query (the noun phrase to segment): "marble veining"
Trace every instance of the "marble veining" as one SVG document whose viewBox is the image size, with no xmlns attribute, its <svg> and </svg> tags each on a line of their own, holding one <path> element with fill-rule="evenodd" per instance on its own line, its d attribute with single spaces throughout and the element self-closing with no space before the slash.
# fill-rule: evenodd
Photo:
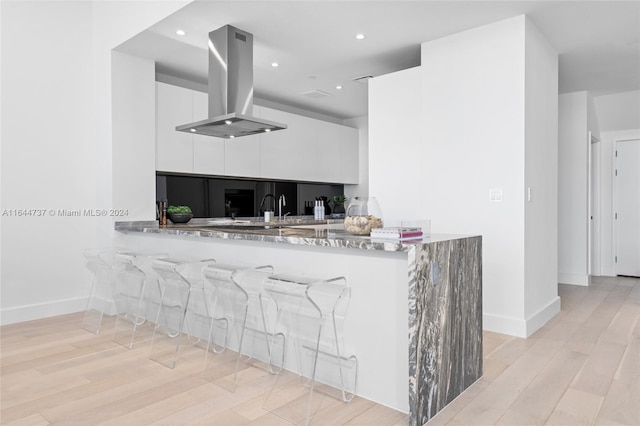
<svg viewBox="0 0 640 426">
<path fill-rule="evenodd" d="M 409 377 L 410 425 L 423 425 L 469 386 L 482 376 L 482 293 L 481 237 L 470 237 L 416 246 L 409 256 Z"/>
</svg>

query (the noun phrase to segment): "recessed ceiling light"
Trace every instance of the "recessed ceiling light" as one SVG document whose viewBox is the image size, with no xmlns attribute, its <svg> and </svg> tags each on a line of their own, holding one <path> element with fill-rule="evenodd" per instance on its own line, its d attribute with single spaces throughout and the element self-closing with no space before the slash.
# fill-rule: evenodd
<svg viewBox="0 0 640 426">
<path fill-rule="evenodd" d="M 198 131 L 194 128 L 191 128 L 190 130 L 191 132 L 195 132 Z"/>
<path fill-rule="evenodd" d="M 236 137 L 233 135 L 229 135 L 229 139 L 230 137 L 231 139 Z"/>
<path fill-rule="evenodd" d="M 232 121 L 230 120 L 225 120 L 225 124 L 227 125 L 231 125 L 232 123 Z"/>
<path fill-rule="evenodd" d="M 274 67 L 278 67 L 279 65 L 279 63 L 277 62 L 272 62 L 271 66 Z"/>
<path fill-rule="evenodd" d="M 365 35 L 361 33 L 359 35 L 358 33 L 355 37 L 356 39 L 361 40 L 365 38 Z"/>
<path fill-rule="evenodd" d="M 272 130 L 269 128 L 264 129 L 265 132 L 269 132 Z"/>
<path fill-rule="evenodd" d="M 178 29 L 180 30 L 176 30 L 176 34 L 180 36 L 182 36 L 186 35 L 186 32 L 184 30 Z"/>
<path fill-rule="evenodd" d="M 337 90 L 341 90 L 343 87 L 341 85 L 337 85 L 336 88 Z"/>
</svg>

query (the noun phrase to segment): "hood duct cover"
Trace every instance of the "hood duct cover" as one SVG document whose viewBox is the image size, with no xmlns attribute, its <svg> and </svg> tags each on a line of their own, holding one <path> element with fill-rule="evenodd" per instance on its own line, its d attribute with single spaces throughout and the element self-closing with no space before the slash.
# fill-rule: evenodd
<svg viewBox="0 0 640 426">
<path fill-rule="evenodd" d="M 198 134 L 226 138 L 231 138 L 279 130 L 286 129 L 288 125 L 258 118 L 253 116 L 253 35 L 229 25 L 227 25 L 209 33 L 208 48 L 209 56 L 208 95 L 208 119 L 193 123 L 177 126 L 175 130 Z"/>
</svg>

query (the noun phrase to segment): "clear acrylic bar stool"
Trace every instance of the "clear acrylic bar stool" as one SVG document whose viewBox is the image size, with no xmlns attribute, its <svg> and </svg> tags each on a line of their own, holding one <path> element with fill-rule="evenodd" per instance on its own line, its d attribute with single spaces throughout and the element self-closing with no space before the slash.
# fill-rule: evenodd
<svg viewBox="0 0 640 426">
<path fill-rule="evenodd" d="M 357 357 L 345 355 L 343 328 L 351 293 L 344 276 L 325 280 L 291 275 L 273 275 L 264 281 L 264 298 L 271 310 L 276 310 L 276 331 L 284 334 L 288 340 L 287 354 L 291 351 L 295 354 L 297 370 L 300 374 L 297 389 L 292 389 L 291 372 L 272 377 L 272 382 L 265 396 L 263 408 L 297 425 L 309 425 L 316 414 L 324 409 L 335 409 L 335 399 L 348 403 L 354 398 L 357 376 Z"/>
<path fill-rule="evenodd" d="M 269 359 L 279 357 L 280 363 L 271 372 L 275 373 L 282 368 L 284 335 L 268 335 L 268 320 L 264 315 L 260 302 L 263 280 L 273 273 L 273 267 L 268 265 L 254 268 L 227 264 L 216 264 L 203 268 L 205 286 L 209 286 L 212 299 L 213 315 L 209 337 L 210 342 L 208 348 L 205 362 L 204 375 L 207 380 L 233 393 L 237 387 L 241 376 L 251 381 L 251 374 L 256 371 L 246 368 L 250 366 L 267 368 Z"/>
<path fill-rule="evenodd" d="M 83 254 L 86 260 L 86 267 L 92 272 L 92 281 L 82 324 L 82 328 L 96 335 L 100 333 L 106 315 L 111 315 L 114 311 L 113 290 L 113 280 L 111 268 L 114 252 L 110 250 L 95 250 L 87 249 Z"/>
<path fill-rule="evenodd" d="M 112 265 L 112 269 L 114 292 L 114 297 L 117 313 L 113 337 L 113 341 L 129 349 L 133 348 L 135 342 L 150 340 L 153 330 L 153 322 L 161 297 L 160 289 L 157 278 L 150 268 L 150 263 L 155 259 L 166 258 L 167 254 L 133 252 L 129 251 L 121 251 L 114 254 Z M 143 326 L 147 323 L 147 327 Z"/>
<path fill-rule="evenodd" d="M 169 368 L 175 368 L 178 357 L 184 332 L 192 343 L 206 348 L 212 319 L 209 301 L 210 297 L 206 294 L 203 284 L 202 267 L 216 263 L 213 259 L 196 262 L 165 258 L 153 260 L 151 264 L 152 270 L 158 275 L 161 292 L 161 297 L 156 316 L 150 355 L 151 359 Z"/>
</svg>

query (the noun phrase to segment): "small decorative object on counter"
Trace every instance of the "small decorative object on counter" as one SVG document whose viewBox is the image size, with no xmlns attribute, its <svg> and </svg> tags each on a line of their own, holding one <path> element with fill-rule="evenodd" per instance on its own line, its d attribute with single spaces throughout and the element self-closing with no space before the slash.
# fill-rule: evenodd
<svg viewBox="0 0 640 426">
<path fill-rule="evenodd" d="M 324 220 L 324 216 L 329 216 L 331 213 L 331 208 L 329 204 L 328 198 L 326 196 L 322 196 L 318 198 L 320 199 L 324 210 L 324 214 L 323 218 Z"/>
<path fill-rule="evenodd" d="M 370 235 L 372 228 L 383 228 L 382 211 L 376 197 L 354 197 L 347 208 L 344 225 L 344 229 L 351 234 L 360 235 Z"/>
<path fill-rule="evenodd" d="M 346 196 L 344 195 L 338 195 L 333 197 L 333 202 L 334 206 L 333 211 L 334 214 L 343 214 L 345 213 L 345 209 L 344 204 L 346 201 Z"/>
<path fill-rule="evenodd" d="M 167 209 L 167 213 L 170 220 L 174 223 L 188 223 L 193 217 L 192 210 L 187 206 L 169 206 Z"/>
<path fill-rule="evenodd" d="M 325 218 L 325 208 L 321 199 L 316 199 L 315 203 L 314 212 L 314 219 L 317 220 L 324 220 Z"/>
<path fill-rule="evenodd" d="M 398 240 L 419 239 L 423 239 L 423 233 L 422 228 L 418 227 L 384 227 L 382 228 L 376 228 L 371 230 L 371 238 L 382 239 Z"/>
<path fill-rule="evenodd" d="M 162 226 L 166 226 L 167 224 L 167 201 L 165 200 L 161 200 L 163 201 L 159 201 L 158 211 L 159 215 L 159 225 Z"/>
<path fill-rule="evenodd" d="M 310 201 L 305 201 L 304 211 L 304 215 L 315 215 L 314 208 L 315 210 L 314 202 Z"/>
</svg>

